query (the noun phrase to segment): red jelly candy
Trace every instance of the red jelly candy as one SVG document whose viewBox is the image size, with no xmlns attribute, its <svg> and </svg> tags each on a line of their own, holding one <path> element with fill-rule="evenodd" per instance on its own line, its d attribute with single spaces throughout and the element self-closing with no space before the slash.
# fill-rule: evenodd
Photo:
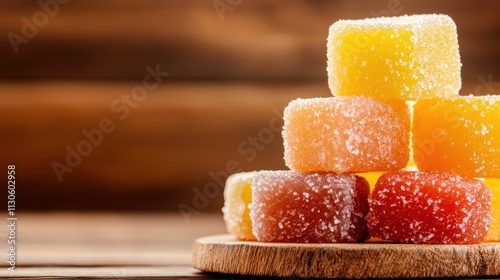
<svg viewBox="0 0 500 280">
<path fill-rule="evenodd" d="M 410 172 L 389 172 L 380 177 L 370 198 L 370 211 L 367 217 L 369 231 L 371 236 L 398 242 L 413 243 L 454 244 L 468 244 L 482 242 L 487 235 L 491 216 L 491 192 L 487 186 L 479 180 L 463 178 L 455 174 L 439 172 Z"/>
<path fill-rule="evenodd" d="M 260 171 L 255 175 L 252 185 L 252 203 L 250 214 L 253 225 L 253 232 L 258 241 L 277 242 L 318 243 L 337 242 L 354 242 L 366 240 L 367 235 L 367 229 L 365 217 L 368 211 L 368 203 L 369 185 L 365 179 L 351 174 L 321 173 L 286 171 Z"/>
</svg>

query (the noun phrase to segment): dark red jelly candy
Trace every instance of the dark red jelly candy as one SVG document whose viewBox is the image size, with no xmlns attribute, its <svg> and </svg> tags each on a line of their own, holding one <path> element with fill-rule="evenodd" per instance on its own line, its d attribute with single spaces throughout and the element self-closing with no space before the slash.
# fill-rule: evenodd
<svg viewBox="0 0 500 280">
<path fill-rule="evenodd" d="M 413 243 L 454 244 L 468 244 L 481 242 L 487 236 L 491 215 L 491 190 L 482 182 L 475 179 L 467 179 L 451 173 L 435 172 L 388 172 L 379 178 L 369 199 L 370 209 L 367 218 L 370 236 L 398 242 Z"/>
</svg>

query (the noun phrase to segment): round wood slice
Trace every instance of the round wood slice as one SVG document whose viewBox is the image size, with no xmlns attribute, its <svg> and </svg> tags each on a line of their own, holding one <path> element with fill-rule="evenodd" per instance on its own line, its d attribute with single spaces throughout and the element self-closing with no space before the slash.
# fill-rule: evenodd
<svg viewBox="0 0 500 280">
<path fill-rule="evenodd" d="M 326 278 L 391 278 L 485 276 L 500 275 L 500 243 L 494 242 L 471 245 L 441 245 L 399 244 L 373 240 L 363 243 L 308 244 L 288 243 L 268 243 L 253 241 L 238 241 L 230 234 L 202 237 L 195 241 L 193 249 L 193 266 L 203 271 L 221 273 L 263 276 L 294 277 L 307 278 L 311 277 Z"/>
</svg>

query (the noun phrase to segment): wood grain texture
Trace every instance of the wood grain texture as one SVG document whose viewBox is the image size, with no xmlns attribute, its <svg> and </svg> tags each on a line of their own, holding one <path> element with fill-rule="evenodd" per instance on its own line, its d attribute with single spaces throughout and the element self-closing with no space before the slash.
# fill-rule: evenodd
<svg viewBox="0 0 500 280">
<path fill-rule="evenodd" d="M 307 278 L 311 277 L 330 278 L 402 278 L 425 277 L 446 277 L 483 276 L 500 275 L 500 243 L 486 243 L 474 245 L 430 245 L 398 244 L 383 242 L 376 242 L 345 244 L 304 244 L 270 243 L 237 241 L 230 235 L 217 235 L 196 239 L 193 250 L 193 266 L 205 271 L 251 275 Z"/>
<path fill-rule="evenodd" d="M 391 15 L 433 13 L 447 13 L 457 22 L 460 44 L 460 50 L 464 64 L 462 72 L 464 76 L 476 77 L 481 74 L 499 74 L 500 54 L 498 50 L 500 21 L 497 15 L 500 3 L 494 0 L 447 0 L 437 1 L 429 0 L 315 1 L 287 0 L 267 1 L 263 0 L 245 1 L 234 1 L 235 7 L 229 6 L 221 19 L 214 7 L 213 1 L 177 0 L 162 1 L 150 0 L 139 1 L 131 0 L 73 0 L 59 7 L 58 13 L 42 26 L 28 43 L 20 44 L 17 55 L 7 37 L 9 33 L 22 34 L 24 24 L 23 17 L 30 21 L 35 13 L 43 11 L 37 1 L 10 1 L 0 1 L 0 35 L 3 39 L 0 43 L 0 77 L 50 78 L 117 78 L 142 77 L 144 66 L 154 64 L 169 65 L 174 77 L 201 77 L 292 78 L 321 78 L 325 77 L 326 43 L 328 28 L 336 20 L 363 18 L 386 14 Z"/>
<path fill-rule="evenodd" d="M 183 266 L 164 267 L 158 266 L 142 266 L 136 267 L 117 266 L 113 267 L 33 267 L 19 268 L 15 273 L 5 274 L 0 274 L 3 279 L 212 279 L 205 276 L 207 275 L 200 275 L 197 270 L 191 267 Z"/>
<path fill-rule="evenodd" d="M 38 266 L 51 267 L 79 266 L 83 267 L 102 266 L 190 266 L 192 244 L 195 239 L 203 235 L 225 232 L 225 226 L 221 214 L 211 214 L 203 213 L 199 215 L 190 217 L 188 221 L 184 220 L 180 213 L 75 213 L 71 212 L 55 213 L 26 213 L 20 212 L 18 216 L 18 240 L 19 246 L 18 251 L 21 266 L 34 267 Z M 8 228 L 3 225 L 0 229 L 0 237 L 8 236 Z M 5 249 L 6 241 L 0 245 L 0 254 Z M 0 262 L 0 273 L 7 264 L 6 262 Z"/>
<path fill-rule="evenodd" d="M 193 216 L 187 224 L 179 213 L 80 213 L 72 212 L 50 213 L 33 213 L 19 212 L 18 217 L 18 260 L 16 273 L 7 271 L 7 262 L 0 262 L 0 278 L 31 279 L 198 279 L 213 279 L 210 275 L 204 274 L 191 266 L 191 249 L 193 241 L 201 235 L 225 232 L 221 214 Z M 0 237 L 9 235 L 4 225 L 0 230 Z M 3 241 L 0 245 L 0 253 L 4 254 L 7 249 Z"/>
</svg>

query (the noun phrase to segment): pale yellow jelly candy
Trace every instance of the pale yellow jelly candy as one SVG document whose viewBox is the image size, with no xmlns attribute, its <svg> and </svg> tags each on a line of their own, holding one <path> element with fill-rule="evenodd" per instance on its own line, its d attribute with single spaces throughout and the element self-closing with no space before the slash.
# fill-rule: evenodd
<svg viewBox="0 0 500 280">
<path fill-rule="evenodd" d="M 333 95 L 344 96 L 364 95 L 376 98 L 413 100 L 423 98 L 456 96 L 461 87 L 460 69 L 461 65 L 458 45 L 456 25 L 450 17 L 446 15 L 431 14 L 394 17 L 373 18 L 361 20 L 341 20 L 330 26 L 327 47 L 328 66 L 327 66 L 329 85 Z"/>
<path fill-rule="evenodd" d="M 485 179 L 484 182 L 492 191 L 492 213 L 491 217 L 490 228 L 486 241 L 500 241 L 500 179 Z"/>
<path fill-rule="evenodd" d="M 245 172 L 234 174 L 228 177 L 224 192 L 224 206 L 222 209 L 227 230 L 240 240 L 256 240 L 252 232 L 252 223 L 250 217 L 250 211 L 249 206 L 252 200 L 252 191 L 251 186 L 253 177 L 256 172 Z"/>
</svg>

